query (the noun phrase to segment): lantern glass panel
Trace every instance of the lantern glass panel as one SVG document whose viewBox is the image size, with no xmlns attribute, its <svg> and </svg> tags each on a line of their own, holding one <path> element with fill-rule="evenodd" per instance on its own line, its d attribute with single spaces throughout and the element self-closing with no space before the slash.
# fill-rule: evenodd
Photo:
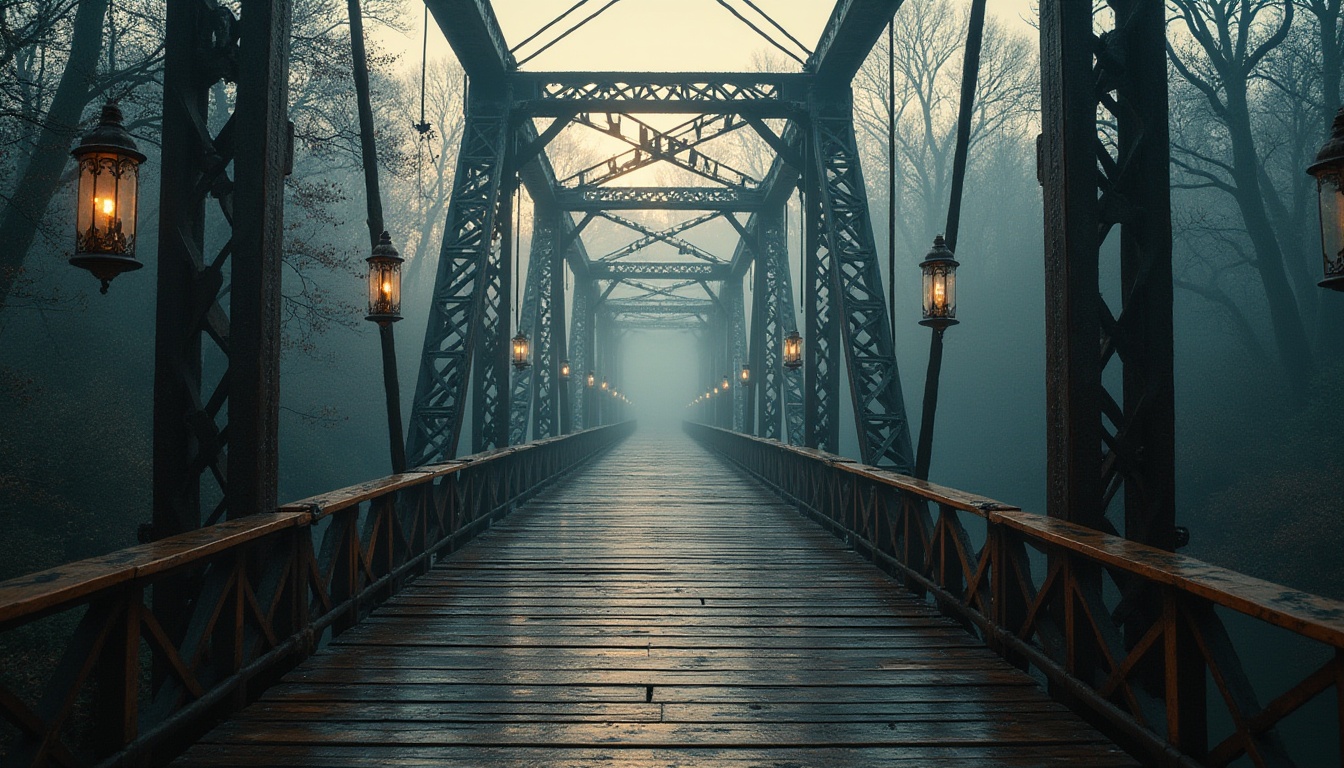
<svg viewBox="0 0 1344 768">
<path fill-rule="evenodd" d="M 783 363 L 786 368 L 792 369 L 796 369 L 802 366 L 802 337 L 795 331 L 790 333 L 784 338 Z"/>
<path fill-rule="evenodd" d="M 530 366 L 530 344 L 527 336 L 520 332 L 512 339 L 512 351 L 513 363 L 515 367 L 521 369 Z"/>
<path fill-rule="evenodd" d="M 79 157 L 79 171 L 76 252 L 80 254 L 105 254 L 130 256 L 134 254 L 137 214 L 138 161 L 133 158 L 104 152 L 90 152 Z"/>
<path fill-rule="evenodd" d="M 400 316 L 401 296 L 401 262 L 390 260 L 370 260 L 369 265 L 369 314 L 372 318 Z"/>
<path fill-rule="evenodd" d="M 1322 253 L 1326 280 L 1344 279 L 1344 188 L 1344 180 L 1339 172 L 1321 174 L 1318 178 L 1318 191 Z"/>
<path fill-rule="evenodd" d="M 928 319 L 954 319 L 956 315 L 956 267 L 948 263 L 932 263 L 925 266 L 923 272 L 923 318 Z"/>
</svg>

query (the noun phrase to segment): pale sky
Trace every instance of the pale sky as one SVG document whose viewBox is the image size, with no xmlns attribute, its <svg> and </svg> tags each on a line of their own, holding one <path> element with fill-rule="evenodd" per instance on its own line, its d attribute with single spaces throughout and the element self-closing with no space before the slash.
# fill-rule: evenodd
<svg viewBox="0 0 1344 768">
<path fill-rule="evenodd" d="M 527 70 L 724 71 L 748 71 L 752 55 L 759 50 L 776 50 L 714 0 L 620 0 L 613 7 L 522 67 Z M 573 4 L 575 0 L 493 0 L 493 5 L 509 45 L 513 47 Z M 814 47 L 834 4 L 828 0 L 754 0 L 764 10 L 810 49 Z M 413 34 L 384 39 L 386 45 L 403 53 L 405 63 L 418 63 L 420 21 L 423 6 L 415 0 L 406 0 L 407 18 L 412 20 Z M 988 11 L 1005 22 L 1033 33 L 1022 20 L 1031 13 L 1032 0 L 988 0 Z M 559 32 L 606 4 L 607 0 L 592 0 L 517 53 L 520 59 L 532 53 Z M 449 50 L 431 19 L 429 38 L 431 56 L 442 56 Z M 763 28 L 770 29 L 739 0 L 729 2 Z M 769 30 L 784 43 L 783 36 Z"/>
</svg>

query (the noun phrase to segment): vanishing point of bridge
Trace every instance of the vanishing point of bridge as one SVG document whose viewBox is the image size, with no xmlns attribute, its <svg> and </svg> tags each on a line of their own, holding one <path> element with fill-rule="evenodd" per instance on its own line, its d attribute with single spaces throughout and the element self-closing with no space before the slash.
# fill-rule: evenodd
<svg viewBox="0 0 1344 768">
<path fill-rule="evenodd" d="M 901 0 L 840 0 L 800 71 L 784 73 L 529 72 L 521 69 L 485 0 L 424 0 L 469 76 L 463 135 L 406 437 L 403 441 L 391 323 L 399 317 L 399 260 L 382 232 L 375 163 L 365 168 L 373 249 L 370 312 L 382 334 L 394 474 L 289 504 L 277 502 L 280 295 L 290 0 L 240 0 L 240 16 L 211 0 L 173 0 L 166 8 L 154 431 L 154 507 L 140 546 L 0 583 L 0 632 L 44 637 L 55 661 L 0 684 L 4 766 L 739 765 L 1279 765 L 1340 763 L 1344 733 L 1344 605 L 1213 567 L 1176 553 L 1171 260 L 1164 5 L 1154 0 L 1040 2 L 1047 363 L 1047 507 L 1044 515 L 927 482 L 943 330 L 955 321 L 955 248 L 969 121 L 960 121 L 947 231 L 926 260 L 924 322 L 933 329 L 921 435 L 911 436 L 852 112 L 850 84 Z M 681 435 L 641 434 L 597 379 L 622 380 L 621 335 L 632 327 L 678 328 L 700 339 L 700 396 Z M 599 130 L 631 149 L 564 179 L 550 166 L 546 145 L 569 127 Z M 714 159 L 708 141 L 738 130 L 755 132 L 775 156 L 759 180 Z M 698 187 L 630 187 L 611 182 L 660 162 L 709 182 Z M 641 236 L 628 247 L 591 257 L 581 235 L 599 217 Z M 705 251 L 680 235 L 709 221 L 725 221 L 740 237 L 731 255 Z M 972 0 L 961 114 L 969 115 L 986 0 Z M 223 78 L 237 84 L 236 108 L 219 132 L 208 130 L 209 90 Z M 529 269 L 516 275 L 517 192 L 534 201 Z M 357 91 L 368 106 L 359 2 L 350 0 Z M 803 223 L 798 270 L 790 264 L 786 209 L 796 193 Z M 640 209 L 687 211 L 686 221 L 657 230 L 623 213 Z M 859 456 L 836 456 L 846 392 Z M 209 201 L 230 235 L 222 248 L 205 247 Z M 669 130 L 639 117 L 671 112 L 688 118 Z M 1268 648 L 1293 672 L 1264 675 Z M 675 260 L 645 259 L 657 242 L 677 249 Z M 365 121 L 364 156 L 376 157 Z"/>
</svg>

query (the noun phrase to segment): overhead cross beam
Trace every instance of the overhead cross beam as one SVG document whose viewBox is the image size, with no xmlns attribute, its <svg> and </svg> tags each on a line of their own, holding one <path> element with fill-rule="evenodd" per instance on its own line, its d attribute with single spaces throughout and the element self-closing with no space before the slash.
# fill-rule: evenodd
<svg viewBox="0 0 1344 768">
<path fill-rule="evenodd" d="M 768 118 L 789 118 L 801 114 L 805 106 L 811 79 L 806 73 L 736 73 L 510 72 L 507 79 L 514 93 L 518 112 L 529 117 L 553 117 L 580 112 L 731 114 Z"/>
<path fill-rule="evenodd" d="M 663 242 L 677 248 L 680 255 L 687 255 L 712 263 L 721 263 L 722 260 L 692 243 L 676 235 L 722 216 L 722 212 L 715 212 L 688 219 L 662 230 L 655 230 L 639 222 L 607 212 L 598 214 L 606 219 L 641 233 L 645 236 L 598 259 L 598 262 L 614 262 L 643 249 L 657 242 Z"/>
<path fill-rule="evenodd" d="M 724 187 L 585 187 L 577 189 L 557 191 L 556 202 L 562 210 L 589 212 L 612 210 L 646 210 L 729 211 L 752 212 L 760 210 L 764 202 L 764 196 L 757 191 Z"/>
<path fill-rule="evenodd" d="M 704 178 L 730 187 L 757 188 L 761 182 L 747 174 L 707 156 L 698 146 L 747 125 L 746 121 L 736 115 L 703 115 L 666 131 L 662 131 L 630 115 L 608 114 L 598 116 L 588 113 L 579 113 L 571 121 L 630 144 L 632 149 L 581 170 L 562 181 L 562 185 L 571 187 L 603 184 L 661 161 L 665 161 Z"/>
<path fill-rule="evenodd" d="M 616 262 L 608 264 L 600 263 L 594 265 L 589 273 L 590 278 L 600 280 L 613 279 L 620 280 L 643 279 L 692 279 L 704 281 L 721 281 L 729 278 L 730 272 L 726 264 L 691 263 L 675 262 L 665 263 Z"/>
</svg>

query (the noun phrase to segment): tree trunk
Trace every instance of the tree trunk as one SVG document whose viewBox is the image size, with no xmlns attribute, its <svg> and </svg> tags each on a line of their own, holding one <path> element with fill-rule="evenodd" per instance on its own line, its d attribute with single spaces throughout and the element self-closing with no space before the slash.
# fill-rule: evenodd
<svg viewBox="0 0 1344 768">
<path fill-rule="evenodd" d="M 63 171 L 70 159 L 68 152 L 79 131 L 80 119 L 92 96 L 90 85 L 95 79 L 102 45 L 103 27 L 109 0 L 80 0 L 74 19 L 69 57 L 28 163 L 10 194 L 8 204 L 0 215 L 0 242 L 6 245 L 0 249 L 0 310 L 4 309 L 9 296 L 22 272 L 24 263 L 49 205 L 59 188 Z"/>
<path fill-rule="evenodd" d="M 1261 188 L 1258 156 L 1256 152 L 1244 87 L 1239 89 L 1229 84 L 1226 122 L 1232 146 L 1232 172 L 1236 187 L 1235 198 L 1256 254 L 1255 265 L 1262 279 L 1278 349 L 1290 390 L 1299 401 L 1305 398 L 1308 384 L 1315 371 L 1314 359 L 1295 295 L 1289 283 L 1284 263 L 1284 256 L 1267 211 L 1263 192 Z"/>
</svg>

